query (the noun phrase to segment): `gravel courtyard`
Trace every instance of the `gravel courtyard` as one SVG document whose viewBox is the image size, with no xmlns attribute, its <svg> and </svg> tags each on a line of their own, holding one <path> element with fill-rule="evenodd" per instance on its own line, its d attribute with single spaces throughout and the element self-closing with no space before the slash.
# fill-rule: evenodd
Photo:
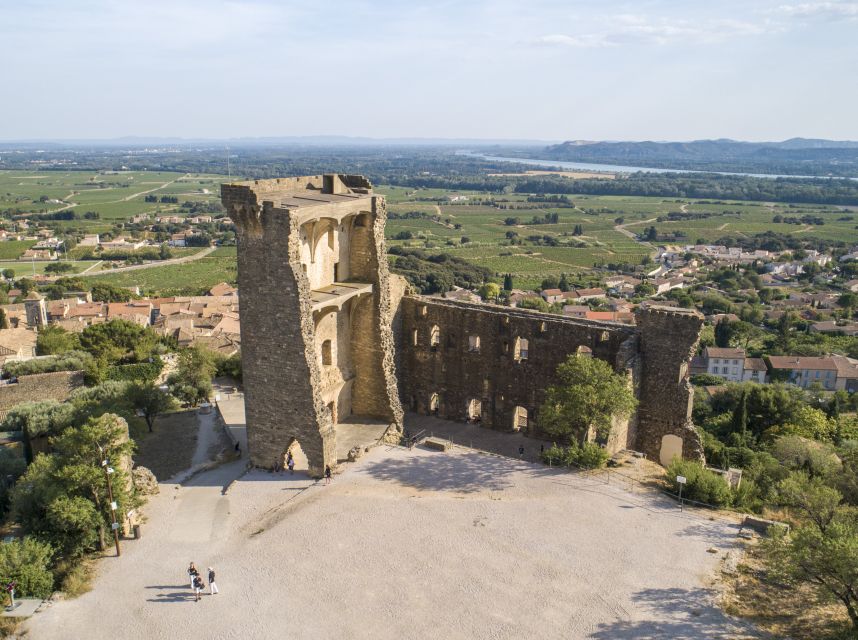
<svg viewBox="0 0 858 640">
<path fill-rule="evenodd" d="M 633 493 L 593 479 L 501 457 L 460 450 L 449 454 L 378 446 L 326 486 L 302 476 L 252 471 L 226 487 L 244 469 L 241 460 L 211 471 L 182 486 L 165 484 L 147 507 L 142 539 L 124 543 L 122 559 L 104 558 L 93 591 L 69 602 L 60 602 L 27 622 L 30 639 L 334 638 L 639 639 L 743 638 L 743 626 L 721 614 L 707 586 L 722 556 L 735 540 L 736 525 L 695 513 L 680 513 L 674 504 L 649 494 Z M 184 572 L 190 561 L 216 568 L 220 594 L 193 601 Z"/>
</svg>

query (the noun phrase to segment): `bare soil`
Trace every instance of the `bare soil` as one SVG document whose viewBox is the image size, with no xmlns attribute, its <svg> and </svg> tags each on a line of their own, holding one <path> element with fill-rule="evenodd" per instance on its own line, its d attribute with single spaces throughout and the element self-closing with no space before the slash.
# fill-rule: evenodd
<svg viewBox="0 0 858 640">
<path fill-rule="evenodd" d="M 158 418 L 155 423 L 153 433 L 144 430 L 137 439 L 137 450 L 133 457 L 136 464 L 149 468 L 161 482 L 190 467 L 195 450 L 198 436 L 198 420 L 194 409 L 167 414 Z"/>
</svg>

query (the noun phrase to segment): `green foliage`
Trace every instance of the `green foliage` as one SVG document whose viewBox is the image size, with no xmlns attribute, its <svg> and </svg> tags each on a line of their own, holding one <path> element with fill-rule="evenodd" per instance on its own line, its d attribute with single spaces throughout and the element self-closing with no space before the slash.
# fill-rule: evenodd
<svg viewBox="0 0 858 640">
<path fill-rule="evenodd" d="M 574 442 L 568 446 L 560 447 L 556 443 L 542 453 L 543 462 L 558 466 L 569 466 L 586 469 L 603 468 L 610 456 L 604 448 L 594 443 L 588 442 L 581 444 Z"/>
<path fill-rule="evenodd" d="M 94 364 L 92 356 L 85 352 L 79 351 L 69 351 L 64 353 L 50 357 L 7 363 L 4 367 L 5 372 L 12 376 L 18 377 L 28 375 L 62 371 L 77 371 L 90 369 Z"/>
<path fill-rule="evenodd" d="M 96 282 L 90 289 L 93 301 L 102 302 L 128 302 L 136 296 L 128 289 L 101 282 Z"/>
<path fill-rule="evenodd" d="M 228 357 L 216 356 L 216 376 L 221 377 L 228 377 L 240 381 L 242 380 L 242 365 L 240 352 Z"/>
<path fill-rule="evenodd" d="M 50 545 L 28 536 L 22 539 L 0 544 L 0 583 L 5 584 L 11 581 L 17 582 L 16 596 L 40 598 L 47 598 L 53 590 L 54 579 L 49 567 L 54 552 Z"/>
<path fill-rule="evenodd" d="M 151 382 L 157 379 L 163 369 L 164 363 L 158 356 L 154 356 L 151 362 L 145 362 L 111 366 L 106 370 L 106 380 L 129 381 L 136 381 Z"/>
<path fill-rule="evenodd" d="M 167 380 L 171 393 L 180 401 L 193 406 L 207 399 L 211 392 L 211 381 L 217 369 L 214 355 L 208 350 L 195 346 L 184 349 L 179 352 L 177 369 Z"/>
<path fill-rule="evenodd" d="M 92 549 L 96 541 L 103 545 L 105 536 L 111 522 L 105 474 L 101 462 L 107 458 L 116 472 L 112 473 L 114 499 L 118 504 L 118 513 L 124 513 L 139 504 L 130 491 L 127 474 L 118 463 L 132 452 L 133 446 L 127 437 L 127 423 L 117 415 L 105 414 L 97 418 L 91 418 L 81 425 L 69 427 L 52 440 L 53 455 L 39 455 L 19 480 L 12 493 L 12 507 L 16 517 L 25 531 L 51 543 L 67 557 L 77 557 Z"/>
<path fill-rule="evenodd" d="M 389 248 L 389 254 L 394 257 L 391 264 L 391 271 L 404 276 L 417 291 L 424 294 L 441 293 L 451 290 L 455 286 L 471 289 L 475 289 L 494 275 L 492 271 L 472 264 L 462 258 L 445 254 L 429 254 L 422 250 L 394 246 Z"/>
<path fill-rule="evenodd" d="M 152 355 L 159 338 L 149 327 L 143 327 L 132 322 L 120 319 L 116 319 L 105 323 L 95 324 L 88 327 L 80 334 L 80 343 L 83 349 L 90 353 L 98 360 L 112 364 L 119 362 L 137 362 L 146 361 Z"/>
<path fill-rule="evenodd" d="M 595 358 L 573 355 L 557 368 L 558 384 L 548 387 L 546 397 L 539 414 L 540 427 L 551 435 L 572 442 L 584 442 L 590 430 L 594 428 L 598 442 L 606 442 L 610 432 L 613 417 L 627 417 L 635 408 L 637 403 L 633 393 L 623 376 L 614 372 L 607 362 Z"/>
<path fill-rule="evenodd" d="M 838 603 L 844 607 L 852 623 L 852 634 L 858 637 L 858 509 L 840 504 L 841 496 L 837 491 L 827 486 L 818 478 L 812 478 L 800 473 L 795 473 L 781 483 L 779 490 L 782 504 L 789 508 L 794 518 L 791 531 L 774 529 L 769 538 L 761 543 L 768 572 L 773 581 L 810 585 L 820 597 Z"/>
<path fill-rule="evenodd" d="M 497 283 L 490 282 L 485 283 L 479 288 L 478 293 L 483 300 L 490 301 L 496 300 L 500 293 L 500 287 Z"/>
<path fill-rule="evenodd" d="M 675 493 L 679 494 L 679 484 L 676 480 L 676 476 L 684 476 L 687 481 L 682 490 L 683 498 L 718 507 L 730 506 L 732 499 L 730 488 L 726 481 L 718 474 L 708 470 L 699 462 L 675 458 L 667 468 L 668 478 Z"/>
<path fill-rule="evenodd" d="M 77 334 L 69 332 L 58 325 L 52 324 L 39 330 L 36 346 L 38 355 L 52 355 L 63 354 L 80 348 L 80 343 Z"/>
<path fill-rule="evenodd" d="M 130 384 L 127 389 L 127 398 L 130 403 L 145 419 L 150 433 L 154 428 L 154 424 L 158 416 L 169 410 L 173 407 L 173 398 L 162 390 L 151 381 L 139 382 Z"/>
<path fill-rule="evenodd" d="M 698 374 L 695 374 L 690 377 L 690 382 L 696 386 L 719 386 L 725 383 L 724 379 L 715 375 L 707 373 L 702 373 Z"/>
<path fill-rule="evenodd" d="M 20 403 L 8 411 L 0 424 L 0 428 L 5 431 L 23 431 L 27 437 L 34 437 L 57 434 L 70 425 L 74 418 L 74 409 L 70 404 L 58 402 L 54 400 Z"/>
</svg>

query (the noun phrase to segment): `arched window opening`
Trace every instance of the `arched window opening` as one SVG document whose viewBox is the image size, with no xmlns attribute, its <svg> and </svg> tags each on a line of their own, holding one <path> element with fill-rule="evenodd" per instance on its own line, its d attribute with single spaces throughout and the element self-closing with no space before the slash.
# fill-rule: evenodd
<svg viewBox="0 0 858 640">
<path fill-rule="evenodd" d="M 528 413 L 526 408 L 521 406 L 516 406 L 514 411 L 513 420 L 513 429 L 516 431 L 526 430 L 528 426 Z"/>
<path fill-rule="evenodd" d="M 356 217 L 354 225 L 356 227 L 366 227 L 368 218 L 367 214 L 361 214 Z"/>
<path fill-rule="evenodd" d="M 437 415 L 439 411 L 440 403 L 440 397 L 438 393 L 434 393 L 430 396 L 429 409 L 430 414 Z"/>
<path fill-rule="evenodd" d="M 440 343 L 440 328 L 436 325 L 431 326 L 430 339 L 430 345 L 433 349 L 437 348 Z"/>
<path fill-rule="evenodd" d="M 473 398 L 468 401 L 467 412 L 469 422 L 477 423 L 481 422 L 482 412 L 482 404 L 480 399 L 476 398 Z"/>
<path fill-rule="evenodd" d="M 468 339 L 468 350 L 472 352 L 480 352 L 480 337 L 477 335 L 470 335 Z"/>
<path fill-rule="evenodd" d="M 332 345 L 331 340 L 325 340 L 322 344 L 322 365 L 332 365 Z"/>
</svg>

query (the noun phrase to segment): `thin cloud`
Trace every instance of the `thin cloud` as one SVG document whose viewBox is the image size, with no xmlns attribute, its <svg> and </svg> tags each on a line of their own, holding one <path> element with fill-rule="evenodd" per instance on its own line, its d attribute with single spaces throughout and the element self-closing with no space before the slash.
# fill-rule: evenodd
<svg viewBox="0 0 858 640">
<path fill-rule="evenodd" d="M 809 2 L 793 4 L 786 4 L 778 6 L 778 12 L 789 16 L 806 17 L 841 18 L 858 18 L 858 2 L 840 2 L 823 1 L 819 2 Z"/>
<path fill-rule="evenodd" d="M 692 42 L 707 44 L 721 42 L 736 37 L 762 34 L 767 31 L 766 25 L 734 20 L 720 20 L 703 22 L 693 22 L 685 20 L 650 20 L 641 16 L 626 14 L 622 14 L 603 19 L 611 25 L 602 30 L 578 34 L 566 34 L 556 33 L 537 37 L 532 42 L 537 45 L 576 48 L 591 48 L 643 44 L 665 45 Z"/>
</svg>

